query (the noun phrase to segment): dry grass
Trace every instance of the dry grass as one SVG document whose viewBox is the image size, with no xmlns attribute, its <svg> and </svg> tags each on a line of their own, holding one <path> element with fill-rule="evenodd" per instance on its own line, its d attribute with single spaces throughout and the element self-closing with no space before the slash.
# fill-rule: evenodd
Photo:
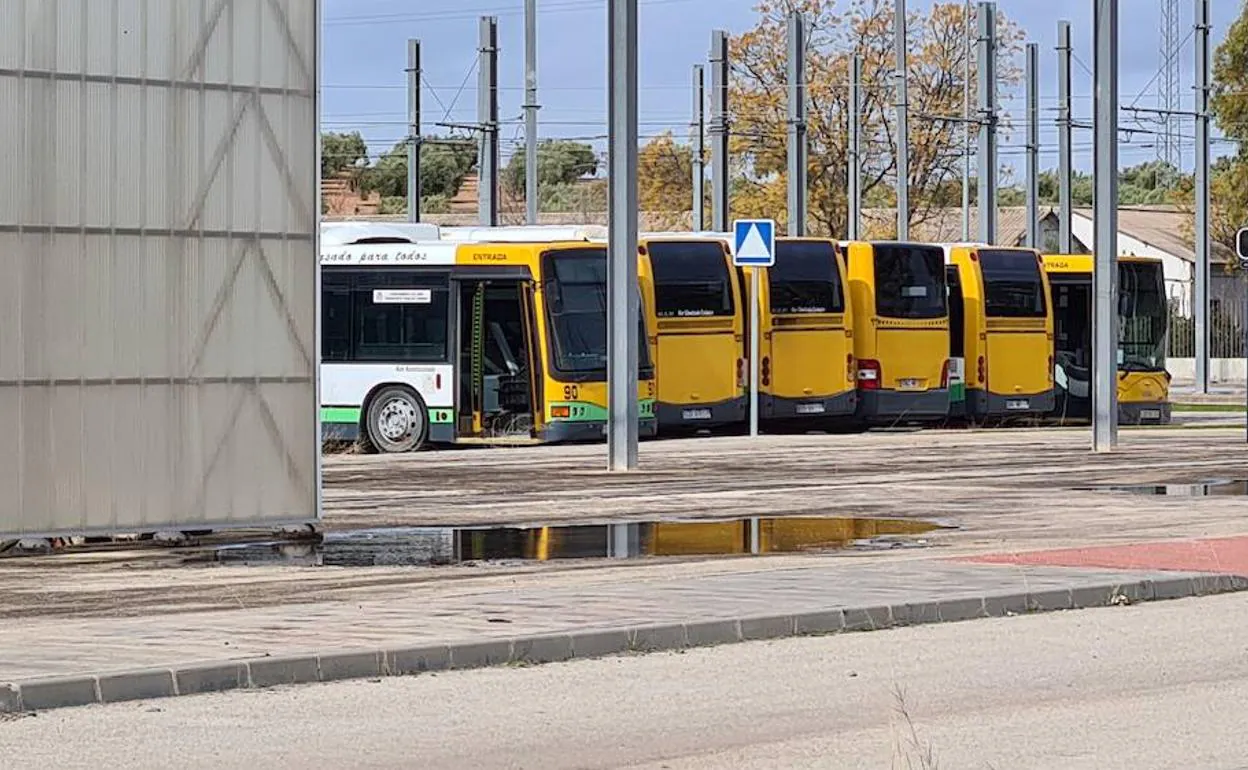
<svg viewBox="0 0 1248 770">
<path fill-rule="evenodd" d="M 937 770 L 938 765 L 932 744 L 921 739 L 907 704 L 905 690 L 899 685 L 894 685 L 893 692 L 894 704 L 894 717 L 892 721 L 892 727 L 894 742 L 892 766 L 895 770 Z"/>
</svg>

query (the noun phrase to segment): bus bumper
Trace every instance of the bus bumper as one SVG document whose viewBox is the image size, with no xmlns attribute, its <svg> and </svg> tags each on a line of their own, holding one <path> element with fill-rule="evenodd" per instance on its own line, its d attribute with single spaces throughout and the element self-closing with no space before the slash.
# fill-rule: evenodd
<svg viewBox="0 0 1248 770">
<path fill-rule="evenodd" d="M 656 412 L 659 430 L 677 432 L 712 428 L 743 423 L 748 419 L 748 397 L 743 396 L 722 402 L 707 404 L 671 404 L 660 402 L 656 403 Z"/>
<path fill-rule="evenodd" d="M 607 425 L 605 421 L 593 421 L 561 422 L 548 422 L 538 437 L 545 443 L 589 443 L 600 442 L 606 439 Z M 657 422 L 655 418 L 644 418 L 639 421 L 638 432 L 641 438 L 651 438 L 657 435 Z"/>
<path fill-rule="evenodd" d="M 1172 416 L 1172 405 L 1165 402 L 1131 402 L 1125 403 L 1119 402 L 1119 424 L 1132 425 L 1149 425 L 1170 424 Z"/>
<path fill-rule="evenodd" d="M 967 389 L 967 399 L 971 414 L 977 417 L 1005 417 L 1019 415 L 1050 414 L 1056 409 L 1056 394 L 1052 390 L 1037 394 L 1003 395 L 977 389 Z"/>
<path fill-rule="evenodd" d="M 890 390 L 859 390 L 858 395 L 858 417 L 866 422 L 876 424 L 919 421 L 924 422 L 945 420 L 949 414 L 950 400 L 948 389 L 936 389 L 922 392 L 909 392 Z"/>
<path fill-rule="evenodd" d="M 844 393 L 825 397 L 791 398 L 760 394 L 760 417 L 765 420 L 780 422 L 816 421 L 853 416 L 857 411 L 858 395 L 855 390 Z"/>
</svg>

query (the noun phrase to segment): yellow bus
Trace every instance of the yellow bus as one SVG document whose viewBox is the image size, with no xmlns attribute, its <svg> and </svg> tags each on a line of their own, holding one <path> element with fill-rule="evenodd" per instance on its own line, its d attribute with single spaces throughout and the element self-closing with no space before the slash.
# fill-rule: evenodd
<svg viewBox="0 0 1248 770">
<path fill-rule="evenodd" d="M 383 452 L 411 452 L 429 444 L 586 441 L 602 439 L 606 428 L 606 245 L 583 242 L 546 243 L 430 242 L 392 226 L 344 225 L 326 224 L 322 231 L 321 274 L 322 319 L 321 422 L 326 439 L 357 441 L 367 449 Z M 640 434 L 654 436 L 655 379 L 647 344 L 639 349 Z M 639 339 L 647 339 L 644 317 Z"/>
<path fill-rule="evenodd" d="M 745 362 L 743 296 L 739 278 L 725 242 L 715 237 L 691 235 L 643 235 L 639 242 L 639 272 L 644 312 L 651 339 L 657 379 L 656 412 L 659 432 L 678 433 L 743 424 L 746 420 L 748 405 Z"/>
<path fill-rule="evenodd" d="M 1031 249 L 994 247 L 980 244 L 949 244 L 944 246 L 950 304 L 950 355 L 965 384 L 963 398 L 952 397 L 950 415 L 978 421 L 1051 413 L 1055 402 L 1053 374 L 1053 317 L 1048 280 L 1039 253 Z"/>
<path fill-rule="evenodd" d="M 1165 292 L 1163 266 L 1159 259 L 1121 255 L 1118 259 L 1119 278 L 1118 307 L 1120 330 L 1117 359 L 1118 420 L 1126 424 L 1165 424 L 1171 421 L 1170 387 L 1171 377 L 1166 368 L 1166 349 L 1169 320 L 1169 307 Z M 1091 415 L 1093 288 L 1094 257 L 1090 255 L 1045 255 L 1043 264 L 1050 283 L 1055 325 L 1055 368 L 1057 402 L 1054 414 L 1060 418 L 1088 419 Z"/>
<path fill-rule="evenodd" d="M 841 243 L 849 276 L 858 395 L 857 417 L 870 425 L 946 420 L 949 410 L 950 339 L 946 274 L 942 247 L 917 243 L 856 241 Z"/>
<path fill-rule="evenodd" d="M 760 270 L 761 317 L 759 420 L 774 423 L 796 423 L 833 422 L 854 416 L 857 408 L 856 370 L 853 345 L 853 319 L 849 304 L 845 265 L 834 241 L 811 238 L 778 238 L 774 266 Z M 746 269 L 744 286 L 748 289 L 750 269 Z"/>
</svg>

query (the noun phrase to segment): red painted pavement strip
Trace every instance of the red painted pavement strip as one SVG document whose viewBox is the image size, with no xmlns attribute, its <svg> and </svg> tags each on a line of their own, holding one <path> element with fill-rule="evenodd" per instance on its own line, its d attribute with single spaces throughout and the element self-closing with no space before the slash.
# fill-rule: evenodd
<svg viewBox="0 0 1248 770">
<path fill-rule="evenodd" d="M 987 564 L 1076 567 L 1113 569 L 1200 572 L 1248 576 L 1248 535 L 1224 538 L 1169 541 L 1044 551 L 1004 553 L 954 559 L 958 561 Z"/>
</svg>

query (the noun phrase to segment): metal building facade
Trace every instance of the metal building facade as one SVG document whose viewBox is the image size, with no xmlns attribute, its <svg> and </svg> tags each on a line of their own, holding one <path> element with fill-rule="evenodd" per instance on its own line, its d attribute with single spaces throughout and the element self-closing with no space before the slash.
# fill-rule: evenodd
<svg viewBox="0 0 1248 770">
<path fill-rule="evenodd" d="M 0 535 L 143 531 L 307 522 L 318 517 L 320 448 L 317 418 L 318 44 L 320 0 L 0 0 L 0 292 Z"/>
</svg>

